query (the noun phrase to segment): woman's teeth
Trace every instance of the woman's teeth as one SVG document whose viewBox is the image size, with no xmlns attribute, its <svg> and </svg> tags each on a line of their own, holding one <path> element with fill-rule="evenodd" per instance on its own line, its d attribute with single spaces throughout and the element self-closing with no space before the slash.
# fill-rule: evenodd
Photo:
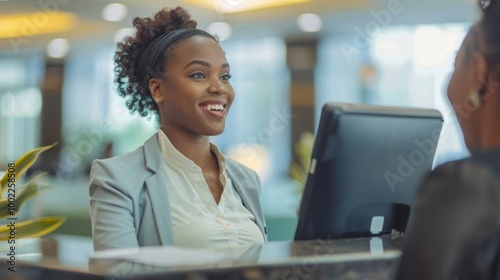
<svg viewBox="0 0 500 280">
<path fill-rule="evenodd" d="M 202 107 L 202 108 L 213 111 L 222 111 L 224 109 L 223 105 L 219 104 L 215 104 L 217 105 L 207 105 Z"/>
</svg>

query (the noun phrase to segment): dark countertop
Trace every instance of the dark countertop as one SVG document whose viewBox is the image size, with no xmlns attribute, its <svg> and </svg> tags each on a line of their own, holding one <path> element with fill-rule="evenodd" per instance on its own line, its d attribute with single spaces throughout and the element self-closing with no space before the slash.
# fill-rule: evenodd
<svg viewBox="0 0 500 280">
<path fill-rule="evenodd" d="M 41 239 L 22 240 L 16 249 L 16 273 L 8 270 L 6 243 L 0 243 L 0 279 L 194 279 L 329 279 L 390 279 L 399 256 L 403 238 L 386 236 L 377 238 L 359 238 L 301 241 L 276 241 L 250 247 L 237 252 L 237 257 L 211 264 L 167 267 L 154 266 L 122 261 L 98 260 L 90 258 L 93 252 L 91 239 L 64 235 L 56 235 Z M 235 255 L 235 249 L 216 249 L 217 253 Z"/>
</svg>

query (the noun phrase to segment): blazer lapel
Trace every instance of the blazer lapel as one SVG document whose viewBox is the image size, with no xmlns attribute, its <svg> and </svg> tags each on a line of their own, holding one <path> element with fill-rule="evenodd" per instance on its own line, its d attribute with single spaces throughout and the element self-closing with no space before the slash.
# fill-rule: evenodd
<svg viewBox="0 0 500 280">
<path fill-rule="evenodd" d="M 146 167 L 154 173 L 145 180 L 146 189 L 150 199 L 154 217 L 160 239 L 163 245 L 169 244 L 173 244 L 173 234 L 171 221 L 172 221 L 170 204 L 167 190 L 164 184 L 163 172 L 161 168 L 161 164 L 162 158 L 158 141 L 158 136 L 156 132 L 154 135 L 145 142 L 144 147 Z"/>
<path fill-rule="evenodd" d="M 247 175 L 243 174 L 242 170 L 237 166 L 228 161 L 227 169 L 228 175 L 230 178 L 236 191 L 237 191 L 241 198 L 244 206 L 255 216 L 256 223 L 263 232 L 264 236 L 266 236 L 264 231 L 265 225 L 260 217 L 263 217 L 262 209 L 260 206 L 260 199 L 259 190 L 254 185 L 255 183 L 251 181 Z"/>
</svg>

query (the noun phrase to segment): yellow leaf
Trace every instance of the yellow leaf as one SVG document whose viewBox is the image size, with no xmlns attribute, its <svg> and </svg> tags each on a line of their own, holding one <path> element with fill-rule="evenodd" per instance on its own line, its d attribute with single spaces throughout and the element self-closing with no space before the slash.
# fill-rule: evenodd
<svg viewBox="0 0 500 280">
<path fill-rule="evenodd" d="M 15 215 L 17 212 L 26 201 L 35 196 L 41 191 L 48 189 L 51 186 L 42 186 L 37 182 L 42 176 L 47 175 L 44 173 L 37 176 L 24 186 L 15 190 L 20 190 L 20 192 L 13 192 L 9 191 L 6 196 L 0 200 L 0 220 L 6 217 Z M 12 209 L 14 205 L 16 209 Z"/>
<path fill-rule="evenodd" d="M 300 184 L 305 184 L 305 182 L 307 178 L 307 172 L 304 171 L 299 165 L 294 162 L 293 161 L 290 167 L 290 177 L 295 180 Z"/>
<path fill-rule="evenodd" d="M 15 181 L 17 182 L 27 170 L 36 160 L 39 154 L 51 148 L 57 144 L 57 142 L 49 146 L 40 147 L 29 151 L 16 160 L 14 170 L 15 168 Z M 7 190 L 8 174 L 12 174 L 7 170 L 3 176 L 0 180 L 0 196 Z"/>
<path fill-rule="evenodd" d="M 42 218 L 36 219 L 16 222 L 18 221 L 7 220 L 10 224 L 5 224 L 0 226 L 0 241 L 3 241 L 11 239 L 30 238 L 34 238 L 43 236 L 48 234 L 52 232 L 61 226 L 67 218 L 61 217 L 44 217 Z"/>
</svg>

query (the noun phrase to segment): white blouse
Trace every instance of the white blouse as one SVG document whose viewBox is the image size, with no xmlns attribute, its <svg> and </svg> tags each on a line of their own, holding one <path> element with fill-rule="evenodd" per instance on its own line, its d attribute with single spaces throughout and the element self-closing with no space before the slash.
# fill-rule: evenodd
<svg viewBox="0 0 500 280">
<path fill-rule="evenodd" d="M 179 152 L 172 144 L 163 131 L 159 129 L 158 138 L 164 162 L 165 183 L 169 196 L 172 214 L 174 246 L 205 248 L 232 247 L 243 245 L 259 244 L 264 242 L 264 237 L 255 222 L 255 217 L 243 205 L 241 198 L 234 188 L 230 179 L 226 173 L 226 160 L 217 147 L 211 143 L 211 150 L 216 156 L 218 160 L 220 173 L 219 178 L 223 187 L 223 192 L 219 204 L 217 204 L 211 193 L 200 168 L 192 161 Z"/>
</svg>

